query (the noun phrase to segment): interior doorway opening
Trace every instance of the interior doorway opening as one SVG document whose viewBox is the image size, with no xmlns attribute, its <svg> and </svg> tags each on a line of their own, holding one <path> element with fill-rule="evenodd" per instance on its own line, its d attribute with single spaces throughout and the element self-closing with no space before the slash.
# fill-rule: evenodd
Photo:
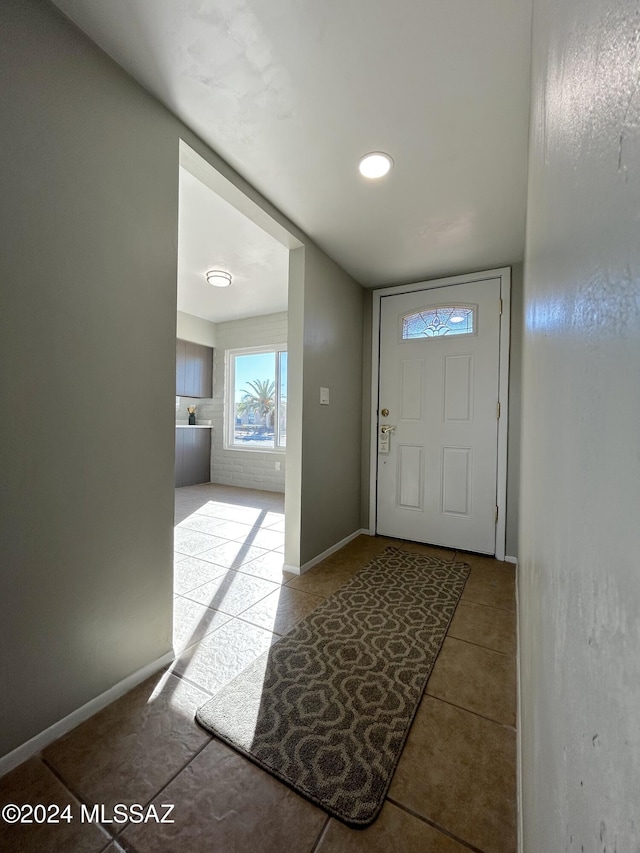
<svg viewBox="0 0 640 853">
<path fill-rule="evenodd" d="M 284 570 L 284 508 L 288 461 L 291 455 L 287 439 L 296 423 L 297 400 L 290 400 L 288 367 L 290 252 L 302 244 L 188 145 L 181 143 L 179 170 L 179 215 L 176 311 L 176 495 L 174 591 L 176 595 L 176 650 L 195 640 L 209 624 L 217 600 L 203 600 L 221 577 L 225 587 L 244 588 L 247 607 L 251 604 L 248 588 L 259 584 L 256 578 Z"/>
</svg>

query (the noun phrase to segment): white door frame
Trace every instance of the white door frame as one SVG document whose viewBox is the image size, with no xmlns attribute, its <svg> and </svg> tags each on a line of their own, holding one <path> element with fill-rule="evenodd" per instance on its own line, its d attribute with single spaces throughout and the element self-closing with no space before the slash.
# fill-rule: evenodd
<svg viewBox="0 0 640 853">
<path fill-rule="evenodd" d="M 498 515 L 495 531 L 495 557 L 504 561 L 506 542 L 506 503 L 509 369 L 511 267 L 506 267 L 476 273 L 383 288 L 373 291 L 372 332 L 372 369 L 371 402 L 369 533 L 375 536 L 377 523 L 377 455 L 379 394 L 380 318 L 381 297 L 469 283 L 482 280 L 499 278 L 502 303 L 499 333 L 499 391 L 500 415 L 498 423 L 497 470 L 497 493 L 496 500 Z"/>
</svg>

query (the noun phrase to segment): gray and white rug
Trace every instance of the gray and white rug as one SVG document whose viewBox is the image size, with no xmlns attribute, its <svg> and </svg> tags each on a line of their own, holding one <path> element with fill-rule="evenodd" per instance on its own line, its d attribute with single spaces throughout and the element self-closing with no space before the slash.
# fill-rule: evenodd
<svg viewBox="0 0 640 853">
<path fill-rule="evenodd" d="M 372 823 L 380 811 L 423 692 L 470 570 L 465 563 L 451 563 L 389 547 L 197 711 L 196 720 L 205 728 L 332 815 L 350 825 L 363 827 Z"/>
</svg>

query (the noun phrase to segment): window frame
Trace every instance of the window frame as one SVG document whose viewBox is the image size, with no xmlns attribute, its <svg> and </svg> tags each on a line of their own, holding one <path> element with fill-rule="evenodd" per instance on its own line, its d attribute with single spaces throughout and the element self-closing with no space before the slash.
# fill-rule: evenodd
<svg viewBox="0 0 640 853">
<path fill-rule="evenodd" d="M 225 350 L 225 376 L 223 449 L 246 453 L 259 453 L 282 454 L 286 453 L 286 445 L 280 444 L 280 382 L 281 378 L 280 359 L 280 354 L 288 351 L 286 343 L 280 343 L 249 347 L 242 347 Z M 275 388 L 276 406 L 274 416 L 274 446 L 261 448 L 244 446 L 234 443 L 235 429 L 235 359 L 239 356 L 263 353 L 275 353 Z"/>
</svg>

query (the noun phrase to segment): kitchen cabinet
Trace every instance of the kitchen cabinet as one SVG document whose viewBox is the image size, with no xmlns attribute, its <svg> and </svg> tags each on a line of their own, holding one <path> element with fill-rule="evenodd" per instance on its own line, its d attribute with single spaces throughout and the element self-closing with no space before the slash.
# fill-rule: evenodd
<svg viewBox="0 0 640 853">
<path fill-rule="evenodd" d="M 194 398 L 212 398 L 212 378 L 213 348 L 187 341 L 176 339 L 176 395 Z"/>
<path fill-rule="evenodd" d="M 210 482 L 211 428 L 197 427 L 178 427 L 175 432 L 175 486 L 178 487 Z"/>
</svg>

